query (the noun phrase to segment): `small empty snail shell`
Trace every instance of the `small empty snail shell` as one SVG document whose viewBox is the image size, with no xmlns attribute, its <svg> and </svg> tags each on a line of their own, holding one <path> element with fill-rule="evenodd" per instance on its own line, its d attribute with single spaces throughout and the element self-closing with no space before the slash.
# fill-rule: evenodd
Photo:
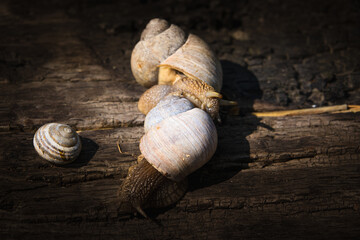
<svg viewBox="0 0 360 240">
<path fill-rule="evenodd" d="M 220 91 L 222 84 L 222 70 L 221 65 L 215 54 L 205 42 L 197 36 L 192 34 L 186 35 L 182 29 L 173 24 L 171 25 L 164 20 L 160 19 L 153 19 L 148 24 L 143 32 L 141 39 L 136 45 L 132 53 L 131 60 L 131 68 L 134 76 L 137 82 L 146 87 L 150 87 L 156 84 L 171 84 L 179 73 L 185 75 L 190 78 L 201 80 L 213 87 L 216 91 Z"/>
<path fill-rule="evenodd" d="M 69 126 L 64 124 L 54 123 L 48 123 L 39 128 L 36 132 L 33 139 L 33 143 L 36 150 L 39 155 L 44 159 L 53 163 L 58 164 L 66 164 L 72 162 L 77 158 L 80 153 L 81 149 L 81 143 L 80 138 L 76 132 Z"/>
</svg>

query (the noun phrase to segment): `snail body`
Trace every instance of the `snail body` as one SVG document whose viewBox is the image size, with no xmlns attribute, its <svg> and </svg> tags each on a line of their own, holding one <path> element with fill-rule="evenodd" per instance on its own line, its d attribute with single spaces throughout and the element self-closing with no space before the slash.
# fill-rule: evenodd
<svg viewBox="0 0 360 240">
<path fill-rule="evenodd" d="M 219 113 L 219 109 L 220 103 L 219 99 L 223 96 L 217 92 L 216 92 L 214 88 L 200 80 L 196 79 L 189 78 L 185 76 L 178 76 L 176 80 L 170 85 L 156 85 L 150 88 L 141 96 L 139 100 L 138 107 L 141 112 L 146 115 L 149 111 L 159 103 L 159 101 L 168 95 L 172 95 L 186 98 L 193 104 L 197 107 L 209 113 L 212 118 L 220 121 Z"/>
<path fill-rule="evenodd" d="M 216 92 L 214 88 L 200 80 L 186 77 L 179 77 L 173 82 L 174 91 L 175 91 L 174 95 L 182 96 L 186 98 L 190 101 L 197 107 L 205 111 L 214 119 L 220 121 L 219 112 L 219 104 L 220 106 L 219 100 L 223 96 L 217 92 Z"/>
<path fill-rule="evenodd" d="M 174 91 L 173 87 L 169 85 L 154 85 L 154 86 L 145 91 L 141 96 L 138 103 L 138 107 L 139 111 L 145 115 L 147 115 L 150 110 L 156 106 L 159 102 L 161 100 L 172 92 Z"/>
<path fill-rule="evenodd" d="M 53 163 L 61 165 L 73 162 L 77 158 L 80 153 L 81 149 L 81 143 L 80 138 L 76 132 L 69 126 L 64 124 L 54 123 L 48 123 L 39 128 L 36 132 L 33 139 L 33 144 L 38 154 L 44 159 Z"/>
<path fill-rule="evenodd" d="M 178 201 L 185 193 L 187 189 L 187 178 L 180 182 L 175 182 L 168 179 L 159 172 L 149 163 L 141 155 L 138 163 L 130 168 L 127 176 L 120 188 L 119 195 L 121 205 L 121 209 L 128 211 L 136 210 L 145 217 L 147 216 L 143 209 L 148 208 L 159 208 L 166 207 Z"/>
</svg>

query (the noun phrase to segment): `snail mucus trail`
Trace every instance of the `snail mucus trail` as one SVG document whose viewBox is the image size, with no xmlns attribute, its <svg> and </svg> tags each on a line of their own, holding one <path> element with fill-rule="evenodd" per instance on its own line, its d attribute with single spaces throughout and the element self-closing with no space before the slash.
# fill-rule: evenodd
<svg viewBox="0 0 360 240">
<path fill-rule="evenodd" d="M 163 48 L 166 54 L 170 51 L 170 55 L 149 61 L 152 65 L 144 67 L 143 55 L 135 53 L 139 45 L 146 46 L 145 40 L 164 40 L 159 35 L 167 33 L 174 28 L 183 38 L 185 34 L 175 25 L 169 25 L 165 20 L 152 19 L 143 32 L 141 41 L 134 48 L 131 61 L 132 70 L 136 79 L 141 85 L 149 87 L 149 83 L 145 82 L 148 69 L 155 71 L 159 78 L 158 85 L 154 85 L 150 88 L 140 97 L 138 105 L 140 111 L 146 115 L 145 122 L 145 128 L 151 120 L 147 119 L 153 116 L 158 117 L 157 111 L 161 111 L 160 118 L 156 124 L 145 130 L 145 134 L 140 141 L 140 150 L 143 155 L 139 156 L 138 163 L 129 169 L 128 175 L 122 184 L 119 193 L 121 209 L 136 211 L 147 218 L 144 208 L 152 208 L 165 207 L 175 203 L 186 193 L 187 176 L 210 160 L 217 147 L 217 131 L 212 119 L 219 120 L 219 100 L 222 96 L 218 92 L 222 83 L 222 70 L 218 60 L 206 43 L 196 36 L 190 34 L 188 39 L 181 40 L 183 45 L 169 51 L 171 47 L 166 47 L 168 43 L 160 44 L 156 42 L 151 44 Z M 194 60 L 196 64 L 190 64 L 194 69 L 199 63 L 199 69 L 186 71 L 183 67 L 189 65 L 185 60 L 191 58 L 191 51 L 195 51 Z M 174 104 L 179 104 L 181 109 L 183 103 L 187 106 L 174 115 L 170 111 L 174 110 Z M 203 77 L 211 79 L 202 80 L 201 75 L 194 76 L 203 69 L 206 75 L 214 75 Z M 194 47 L 188 42 L 190 38 L 198 45 Z M 213 87 L 207 82 L 215 82 Z M 182 55 L 186 55 L 184 60 L 180 59 Z M 171 63 L 180 64 L 172 67 Z M 153 51 L 147 48 L 146 52 Z M 152 71 L 150 76 L 155 76 Z M 160 66 L 160 73 L 157 72 Z M 205 61 L 205 65 L 200 66 Z"/>
</svg>

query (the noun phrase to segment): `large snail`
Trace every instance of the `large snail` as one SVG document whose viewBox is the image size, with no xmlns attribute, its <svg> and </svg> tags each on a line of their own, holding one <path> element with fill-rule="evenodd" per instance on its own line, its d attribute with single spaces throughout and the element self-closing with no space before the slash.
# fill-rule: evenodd
<svg viewBox="0 0 360 240">
<path fill-rule="evenodd" d="M 137 82 L 146 87 L 151 87 L 141 97 L 138 104 L 139 110 L 146 115 L 145 122 L 145 134 L 140 141 L 140 150 L 142 154 L 137 164 L 129 169 L 128 175 L 121 185 L 120 194 L 121 204 L 134 209 L 146 217 L 146 213 L 142 209 L 149 207 L 165 207 L 178 201 L 186 191 L 186 177 L 209 161 L 215 152 L 217 145 L 217 132 L 213 119 L 219 120 L 219 100 L 222 96 L 218 93 L 222 85 L 222 72 L 220 63 L 208 45 L 198 37 L 191 34 L 187 35 L 178 27 L 160 19 L 153 19 L 147 25 L 133 51 L 131 59 L 131 66 L 133 74 Z"/>
<path fill-rule="evenodd" d="M 44 159 L 51 162 L 56 164 L 61 165 L 73 162 L 79 155 L 81 151 L 81 143 L 80 138 L 76 132 L 69 126 L 64 124 L 56 123 L 48 123 L 39 128 L 36 132 L 33 139 L 33 144 L 38 154 Z"/>
<path fill-rule="evenodd" d="M 140 84 L 146 87 L 150 87 L 157 84 L 172 84 L 180 73 L 192 79 L 200 80 L 214 88 L 216 91 L 220 91 L 222 86 L 222 70 L 220 62 L 207 44 L 197 36 L 192 34 L 186 35 L 182 29 L 172 23 L 171 25 L 165 20 L 155 18 L 151 20 L 146 27 L 141 36 L 141 40 L 137 43 L 133 50 L 131 58 L 131 68 L 136 81 Z"/>
<path fill-rule="evenodd" d="M 122 204 L 130 205 L 144 216 L 147 216 L 142 209 L 144 207 L 164 207 L 176 202 L 186 192 L 186 178 L 188 175 L 202 166 L 211 158 L 215 151 L 217 146 L 217 133 L 216 128 L 209 114 L 202 110 L 193 106 L 191 102 L 184 98 L 177 97 L 170 94 L 162 100 L 147 115 L 145 121 L 145 134 L 140 141 L 140 149 L 143 159 L 140 160 L 138 165 L 133 166 L 129 171 L 128 175 L 121 187 L 120 196 Z"/>
</svg>

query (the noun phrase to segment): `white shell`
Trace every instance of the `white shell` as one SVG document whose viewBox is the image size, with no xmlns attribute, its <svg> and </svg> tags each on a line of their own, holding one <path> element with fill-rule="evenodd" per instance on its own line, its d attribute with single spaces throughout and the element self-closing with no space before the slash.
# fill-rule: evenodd
<svg viewBox="0 0 360 240">
<path fill-rule="evenodd" d="M 178 71 L 186 75 L 191 78 L 202 80 L 219 92 L 222 86 L 222 68 L 220 63 L 216 56 L 207 43 L 197 36 L 192 34 L 187 37 L 184 31 L 176 25 L 171 25 L 165 20 L 156 18 L 150 21 L 142 33 L 141 39 L 136 45 L 133 50 L 131 58 L 131 67 L 133 75 L 138 83 L 148 88 L 156 84 L 171 84 L 175 79 Z"/>
<path fill-rule="evenodd" d="M 58 164 L 64 164 L 69 163 L 73 161 L 77 158 L 80 153 L 81 149 L 81 143 L 80 138 L 76 132 L 69 126 L 64 124 L 54 123 L 49 123 L 44 125 L 38 129 L 34 136 L 33 143 L 36 150 L 41 157 L 53 163 Z"/>
<path fill-rule="evenodd" d="M 146 160 L 154 166 L 157 170 L 170 179 L 179 182 L 188 175 L 204 165 L 214 155 L 217 145 L 217 133 L 216 128 L 212 120 L 208 114 L 199 108 L 194 108 L 190 110 L 168 118 L 162 121 L 158 124 L 150 128 L 146 134 L 140 139 L 140 149 Z"/>
<path fill-rule="evenodd" d="M 141 37 L 142 39 L 137 43 L 132 52 L 131 61 L 131 70 L 137 82 L 146 87 L 150 87 L 158 83 L 158 70 L 157 66 L 184 44 L 186 40 L 186 36 L 184 31 L 176 25 L 171 25 L 170 28 L 165 20 L 153 19 L 148 24 Z"/>
<path fill-rule="evenodd" d="M 163 76 L 169 75 L 167 68 L 174 69 L 182 73 L 191 78 L 201 80 L 205 82 L 219 92 L 222 86 L 222 69 L 221 65 L 219 61 L 213 52 L 210 48 L 209 45 L 196 35 L 190 34 L 185 44 L 169 57 L 159 65 L 160 69 L 159 80 L 159 84 L 169 82 L 165 79 L 162 79 Z M 160 74 L 163 68 L 167 70 L 166 74 Z"/>
<path fill-rule="evenodd" d="M 166 118 L 176 115 L 180 113 L 185 112 L 195 107 L 194 106 L 190 101 L 189 101 L 185 98 L 181 98 L 176 96 L 170 95 L 160 101 L 146 116 L 144 125 L 145 133 L 147 133 L 152 126 L 156 125 Z"/>
<path fill-rule="evenodd" d="M 164 31 L 168 28 L 170 27 L 170 25 L 166 20 L 157 18 L 153 18 L 155 19 L 150 20 L 146 27 L 143 31 L 141 35 L 141 40 L 146 40 L 151 38 L 159 34 Z"/>
</svg>

